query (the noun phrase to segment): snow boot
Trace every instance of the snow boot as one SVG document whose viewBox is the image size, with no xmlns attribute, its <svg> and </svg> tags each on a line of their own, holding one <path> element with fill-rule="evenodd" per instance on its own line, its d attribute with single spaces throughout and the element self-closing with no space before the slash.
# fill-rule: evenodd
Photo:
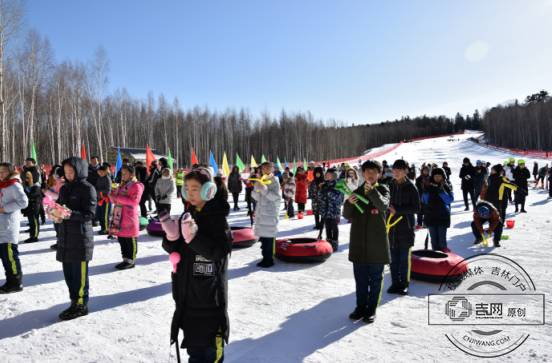
<svg viewBox="0 0 552 363">
<path fill-rule="evenodd" d="M 258 267 L 265 268 L 273 267 L 274 263 L 273 261 L 263 259 L 258 263 L 257 264 Z"/>
<path fill-rule="evenodd" d="M 115 268 L 119 270 L 123 270 L 130 269 L 135 267 L 135 265 L 134 261 L 128 259 L 124 259 L 123 262 L 120 263 L 115 266 Z"/>
<path fill-rule="evenodd" d="M 400 284 L 397 282 L 392 282 L 391 286 L 387 289 L 387 293 L 392 294 L 398 294 L 400 290 Z"/>
<path fill-rule="evenodd" d="M 37 238 L 30 237 L 32 238 L 29 238 L 23 241 L 23 243 L 32 243 L 37 242 L 40 240 Z"/>
<path fill-rule="evenodd" d="M 354 320 L 359 320 L 363 318 L 365 316 L 366 312 L 366 307 L 364 306 L 357 306 L 353 312 L 349 315 L 349 319 Z"/>
<path fill-rule="evenodd" d="M 7 276 L 6 281 L 4 285 L 0 287 L 0 294 L 5 294 L 17 292 L 24 290 L 21 284 L 21 274 L 20 274 L 18 275 Z"/>
<path fill-rule="evenodd" d="M 83 304 L 77 304 L 73 302 L 69 308 L 65 310 L 59 315 L 59 319 L 65 321 L 75 319 L 82 316 L 88 315 L 88 310 L 87 305 Z"/>
<path fill-rule="evenodd" d="M 364 323 L 369 324 L 373 323 L 375 321 L 376 315 L 376 309 L 374 308 L 367 308 L 366 312 L 362 319 Z"/>
<path fill-rule="evenodd" d="M 55 250 L 57 250 L 57 243 L 52 245 L 51 244 L 50 249 Z"/>
<path fill-rule="evenodd" d="M 399 285 L 397 293 L 400 295 L 404 296 L 408 294 L 408 284 L 404 284 L 404 283 Z"/>
</svg>

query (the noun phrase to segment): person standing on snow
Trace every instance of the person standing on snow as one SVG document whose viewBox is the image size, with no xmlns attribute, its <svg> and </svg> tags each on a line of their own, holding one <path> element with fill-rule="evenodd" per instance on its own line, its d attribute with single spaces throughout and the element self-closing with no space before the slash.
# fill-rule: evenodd
<svg viewBox="0 0 552 363">
<path fill-rule="evenodd" d="M 424 220 L 429 232 L 431 239 L 432 249 L 447 252 L 448 248 L 447 243 L 447 230 L 450 226 L 451 220 L 451 204 L 454 199 L 454 196 L 450 186 L 446 180 L 446 173 L 442 168 L 437 168 L 432 171 L 431 183 L 426 188 L 421 198 L 424 216 Z"/>
<path fill-rule="evenodd" d="M 88 165 L 86 161 L 75 156 L 62 161 L 65 181 L 60 190 L 57 203 L 68 208 L 69 215 L 62 219 L 50 215 L 54 222 L 60 224 L 58 237 L 56 259 L 62 263 L 65 280 L 68 287 L 71 301 L 70 307 L 62 312 L 58 317 L 62 320 L 71 320 L 88 314 L 89 284 L 88 264 L 92 260 L 94 243 L 93 238 L 93 223 L 95 216 L 97 198 L 95 188 L 86 181 L 88 174 Z"/>
<path fill-rule="evenodd" d="M 527 213 L 525 209 L 525 204 L 528 193 L 528 181 L 531 176 L 529 171 L 526 167 L 523 159 L 518 160 L 518 165 L 515 169 L 513 174 L 514 182 L 518 187 L 514 194 L 515 208 L 515 212 Z M 521 210 L 519 210 L 518 206 L 521 206 Z"/>
<path fill-rule="evenodd" d="M 18 174 L 11 163 L 0 163 L 0 257 L 5 272 L 6 280 L 5 284 L 0 287 L 0 294 L 14 293 L 22 290 L 22 272 L 18 249 L 18 241 L 20 229 L 20 222 L 22 218 L 21 210 L 27 207 L 28 203 L 27 197 L 24 191 Z"/>
<path fill-rule="evenodd" d="M 268 268 L 274 265 L 273 257 L 275 246 L 275 238 L 278 232 L 279 212 L 281 201 L 280 186 L 278 180 L 272 173 L 272 163 L 268 162 L 261 163 L 261 170 L 262 178 L 266 179 L 267 183 L 263 183 L 258 181 L 254 182 L 254 189 L 252 193 L 252 197 L 256 202 L 255 212 L 254 235 L 258 237 L 261 243 L 262 259 L 256 266 Z M 305 199 L 306 197 L 306 189 L 305 191 Z"/>
<path fill-rule="evenodd" d="M 154 190 L 157 208 L 158 214 L 165 212 L 170 214 L 172 202 L 176 190 L 175 183 L 172 177 L 171 172 L 169 168 L 163 168 L 160 177 L 155 184 Z"/>
<path fill-rule="evenodd" d="M 332 246 L 334 252 L 338 251 L 339 239 L 339 231 L 338 227 L 341 214 L 341 208 L 344 198 L 343 194 L 335 188 L 336 186 L 338 174 L 336 170 L 330 167 L 325 174 L 325 180 L 320 189 L 318 199 L 321 221 L 324 225 L 326 230 L 326 238 Z"/>
<path fill-rule="evenodd" d="M 472 204 L 475 209 L 476 202 L 474 183 L 473 179 L 475 174 L 475 170 L 469 158 L 463 158 L 463 164 L 461 168 L 459 176 L 461 180 L 461 188 L 463 192 L 463 196 L 465 207 L 465 211 L 469 211 L 468 195 L 471 199 Z"/>
<path fill-rule="evenodd" d="M 239 211 L 238 203 L 240 194 L 243 188 L 241 175 L 237 166 L 234 166 L 228 178 L 228 189 L 232 195 L 234 204 L 233 211 Z"/>
</svg>

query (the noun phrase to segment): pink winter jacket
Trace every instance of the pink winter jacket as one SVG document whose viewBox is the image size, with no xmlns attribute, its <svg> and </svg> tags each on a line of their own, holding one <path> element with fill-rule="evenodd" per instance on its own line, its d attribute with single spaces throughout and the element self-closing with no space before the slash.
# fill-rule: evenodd
<svg viewBox="0 0 552 363">
<path fill-rule="evenodd" d="M 139 204 L 144 188 L 143 184 L 137 181 L 130 181 L 111 192 L 110 199 L 114 206 L 118 205 L 122 207 L 121 219 L 118 237 L 129 238 L 133 238 L 139 236 Z"/>
</svg>

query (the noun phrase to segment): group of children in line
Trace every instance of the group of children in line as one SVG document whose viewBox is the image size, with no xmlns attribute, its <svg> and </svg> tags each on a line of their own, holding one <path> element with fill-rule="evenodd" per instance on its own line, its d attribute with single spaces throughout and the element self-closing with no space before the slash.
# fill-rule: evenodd
<svg viewBox="0 0 552 363">
<path fill-rule="evenodd" d="M 189 356 L 199 359 L 222 359 L 224 342 L 228 342 L 229 326 L 227 306 L 227 269 L 232 237 L 226 218 L 229 214 L 228 189 L 232 195 L 235 211 L 244 184 L 249 215 L 254 219 L 254 233 L 261 243 L 262 259 L 257 266 L 264 268 L 272 267 L 282 197 L 288 217 L 294 217 L 294 201 L 298 206 L 298 216 L 305 213 L 306 199 L 311 198 L 316 230 L 326 228 L 327 240 L 338 250 L 338 226 L 342 214 L 351 224 L 349 252 L 356 284 L 356 308 L 350 315 L 351 319 L 373 323 L 381 297 L 384 266 L 390 264 L 392 283 L 387 293 L 407 295 L 410 281 L 410 255 L 415 239 L 415 231 L 422 224 L 428 229 L 433 249 L 448 252 L 446 232 L 450 226 L 451 204 L 454 199 L 448 165 L 423 164 L 420 176 L 416 177 L 416 169 L 400 158 L 391 165 L 373 160 L 364 161 L 359 171 L 344 164 L 337 168 L 309 165 L 306 170 L 299 166 L 295 176 L 288 167 L 282 173 L 268 161 L 245 177 L 235 167 L 227 179 L 228 191 L 222 178 L 204 166 L 196 165 L 187 174 L 177 168 L 174 179 L 164 159 L 154 162 L 148 172 L 142 163 L 130 164 L 125 162 L 114 179 L 118 184 L 113 188 L 108 166 L 93 157 L 90 164 L 80 158 L 72 157 L 53 169 L 44 188 L 30 169 L 26 171 L 24 185 L 11 163 L 0 163 L 0 254 L 6 273 L 6 284 L 0 288 L 3 293 L 20 291 L 22 275 L 17 246 L 21 210 L 29 217 L 30 228 L 38 228 L 41 206 L 46 205 L 46 213 L 54 222 L 57 236 L 56 259 L 62 263 L 65 279 L 70 293 L 71 305 L 58 316 L 64 321 L 88 314 L 88 265 L 93 253 L 93 224 L 98 221 L 101 233 L 117 236 L 123 258 L 117 269 L 133 268 L 136 260 L 139 217 L 147 215 L 146 203 L 152 196 L 165 234 L 162 247 L 171 255 L 173 292 L 176 305 L 171 332 L 171 342 L 178 342 L 179 329 L 184 331 L 183 347 L 187 348 Z M 528 177 L 522 160 L 515 169 L 510 159 L 505 167 L 497 163 L 486 173 L 487 164 L 477 162 L 475 169 L 466 157 L 459 173 L 467 211 L 469 195 L 474 206 L 472 230 L 478 244 L 492 234 L 495 247 L 499 246 L 510 191 L 514 192 L 516 204 L 524 212 Z M 169 216 L 174 192 L 185 202 L 185 212 L 179 216 Z M 486 232 L 483 226 L 487 221 L 490 226 Z M 479 185 L 479 174 L 485 176 Z M 513 179 L 507 177 L 509 168 Z"/>
</svg>

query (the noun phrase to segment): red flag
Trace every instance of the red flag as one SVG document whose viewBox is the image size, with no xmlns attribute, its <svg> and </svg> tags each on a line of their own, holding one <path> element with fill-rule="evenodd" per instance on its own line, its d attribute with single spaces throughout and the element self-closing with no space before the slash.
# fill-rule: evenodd
<svg viewBox="0 0 552 363">
<path fill-rule="evenodd" d="M 191 162 L 192 166 L 195 164 L 199 164 L 199 162 L 194 150 L 192 148 Z"/>
<path fill-rule="evenodd" d="M 155 159 L 155 157 L 149 146 L 150 145 L 146 145 L 146 164 L 148 172 L 149 174 L 149 169 L 151 165 L 151 164 Z"/>
<path fill-rule="evenodd" d="M 81 148 L 81 157 L 83 160 L 87 160 L 86 148 L 84 144 L 85 143 L 82 143 Z"/>
</svg>

